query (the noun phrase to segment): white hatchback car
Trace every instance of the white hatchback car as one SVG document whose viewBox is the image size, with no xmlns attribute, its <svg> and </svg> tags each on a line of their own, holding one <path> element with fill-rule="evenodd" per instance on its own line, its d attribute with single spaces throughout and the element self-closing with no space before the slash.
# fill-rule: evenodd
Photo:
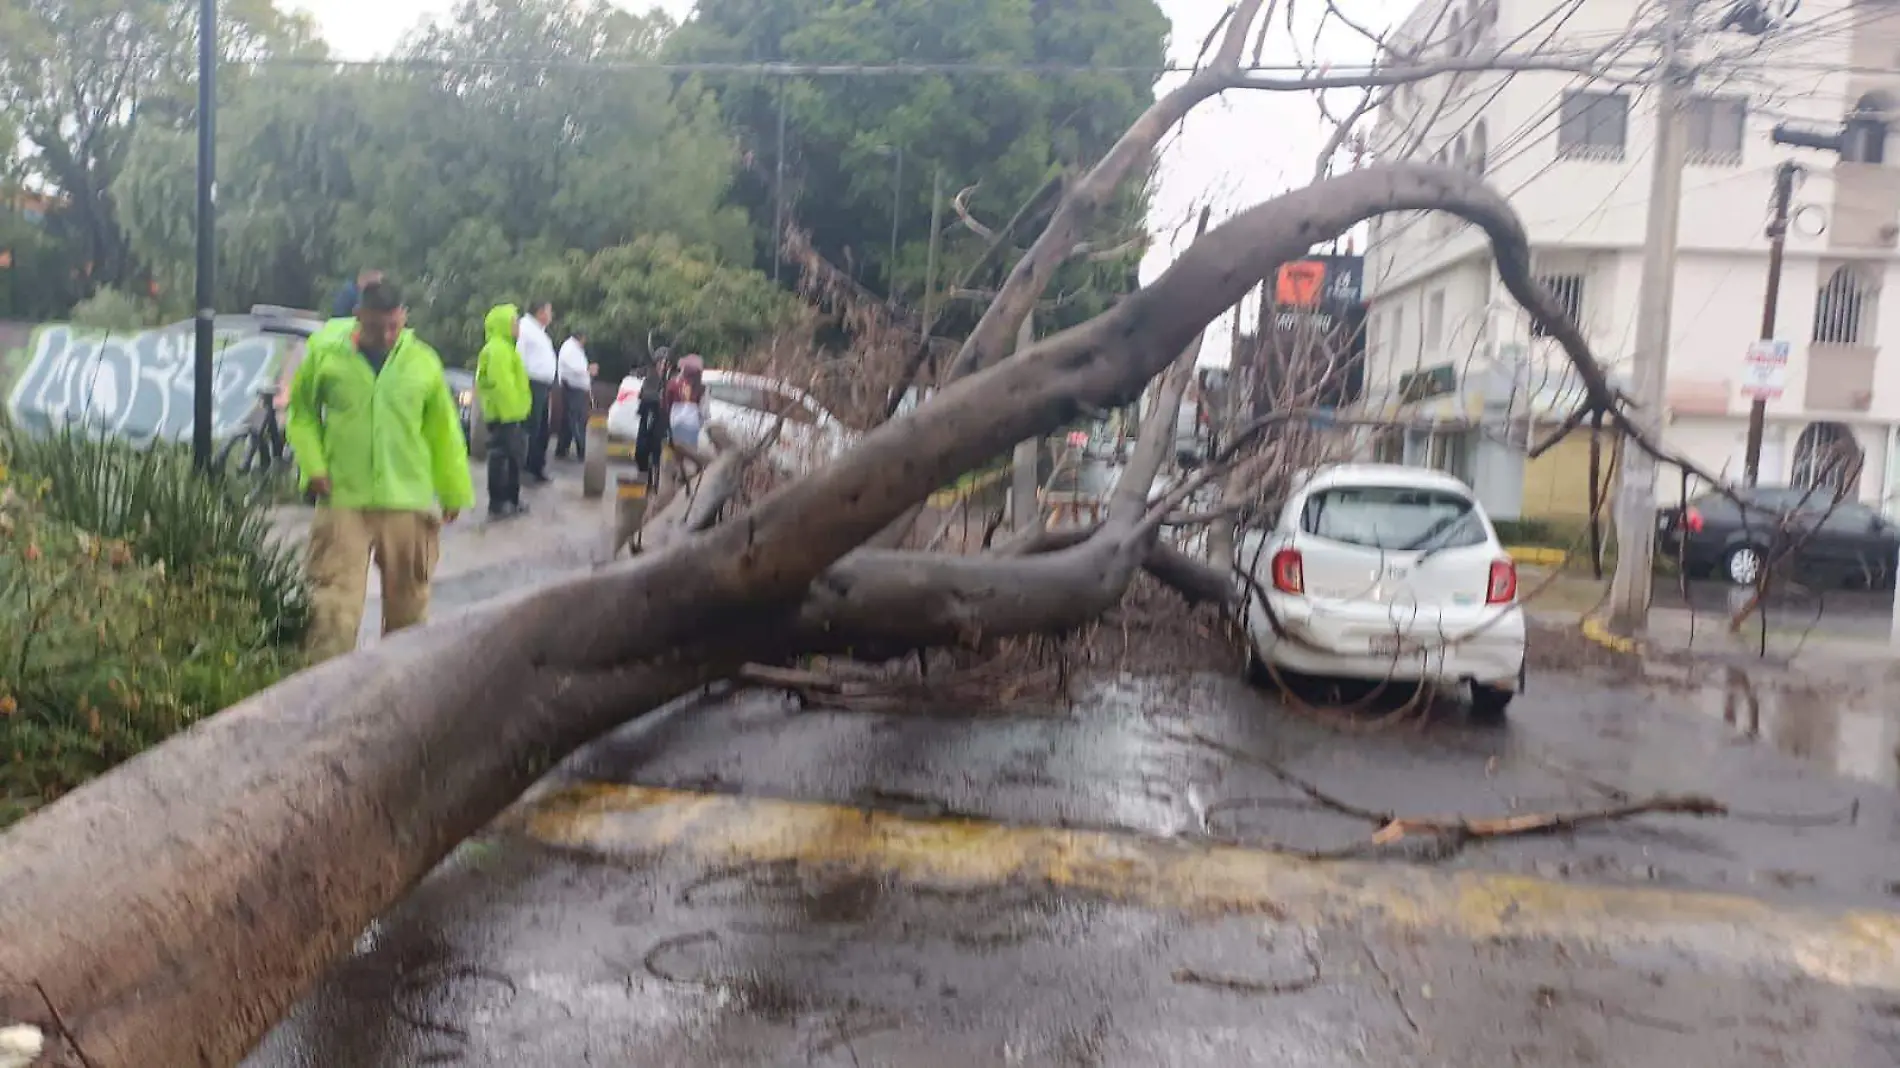
<svg viewBox="0 0 1900 1068">
<path fill-rule="evenodd" d="M 782 416 L 784 424 L 767 457 L 784 474 L 802 474 L 829 462 L 850 446 L 856 436 L 805 392 L 773 378 L 710 368 L 702 374 L 706 390 L 706 422 L 726 425 L 742 443 L 761 441 Z M 644 379 L 631 375 L 624 378 L 606 418 L 609 435 L 624 440 L 635 440 L 638 429 L 638 398 Z"/>
<path fill-rule="evenodd" d="M 1515 568 L 1469 486 L 1437 471 L 1391 465 L 1332 465 L 1300 480 L 1272 530 L 1250 532 L 1237 542 L 1235 567 L 1255 579 L 1247 599 L 1247 629 L 1254 661 L 1294 675 L 1470 685 L 1474 716 L 1498 720 L 1524 681 L 1526 639 Z"/>
</svg>

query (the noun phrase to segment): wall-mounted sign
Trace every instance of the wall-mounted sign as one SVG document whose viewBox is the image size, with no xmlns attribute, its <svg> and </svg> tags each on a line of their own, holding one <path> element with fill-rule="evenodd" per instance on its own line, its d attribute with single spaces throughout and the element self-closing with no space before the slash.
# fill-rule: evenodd
<svg viewBox="0 0 1900 1068">
<path fill-rule="evenodd" d="M 1281 266 L 1275 281 L 1275 303 L 1284 308 L 1350 307 L 1361 303 L 1363 283 L 1363 256 L 1320 256 L 1287 263 Z"/>
<path fill-rule="evenodd" d="M 1761 340 L 1751 344 L 1745 357 L 1741 385 L 1741 393 L 1752 400 L 1764 401 L 1778 399 L 1785 391 L 1790 348 L 1790 342 L 1775 340 Z"/>
</svg>

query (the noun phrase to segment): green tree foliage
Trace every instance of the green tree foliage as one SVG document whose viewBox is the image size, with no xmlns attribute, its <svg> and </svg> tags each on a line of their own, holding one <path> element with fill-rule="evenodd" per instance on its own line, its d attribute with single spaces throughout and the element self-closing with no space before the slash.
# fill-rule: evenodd
<svg viewBox="0 0 1900 1068">
<path fill-rule="evenodd" d="M 802 77 L 785 80 L 788 185 L 796 221 L 811 230 L 815 246 L 836 264 L 853 266 L 864 279 L 915 298 L 924 286 L 933 171 L 941 166 L 948 192 L 981 183 L 970 203 L 978 214 L 1000 224 L 1058 167 L 1082 167 L 1098 159 L 1152 98 L 1152 76 L 1121 73 L 1052 73 L 1046 71 L 891 77 Z M 1169 22 L 1153 0 L 700 0 L 695 17 L 670 42 L 674 56 L 697 60 L 835 63 L 951 63 L 1158 68 L 1164 62 Z M 756 167 L 737 192 L 758 223 L 761 255 L 770 258 L 773 172 L 778 116 L 777 83 L 752 76 L 708 75 Z M 1123 259 L 1068 268 L 1053 290 L 1072 294 L 1058 319 L 1066 321 L 1095 312 L 1106 298 L 1131 286 L 1137 253 Z M 1140 231 L 1146 189 L 1130 188 L 1104 225 L 1108 241 Z M 958 227 L 948 235 L 942 280 L 981 254 L 982 242 Z M 895 193 L 901 246 L 894 265 L 887 261 Z M 902 187 L 894 148 L 903 151 Z"/>
<path fill-rule="evenodd" d="M 560 307 L 575 310 L 563 317 L 589 332 L 589 354 L 603 363 L 603 373 L 621 372 L 648 357 L 647 333 L 679 352 L 698 351 L 717 365 L 768 339 L 774 330 L 793 324 L 799 305 L 760 271 L 722 264 L 714 248 L 685 246 L 671 234 L 641 237 L 590 256 L 576 252 L 538 275 L 534 288 Z"/>
<path fill-rule="evenodd" d="M 328 306 L 333 288 L 365 265 L 385 268 L 406 287 L 415 326 L 453 361 L 468 360 L 480 345 L 480 315 L 496 301 L 528 299 L 535 279 L 572 251 L 589 254 L 662 231 L 731 258 L 750 249 L 745 212 L 725 202 L 737 153 L 713 100 L 694 85 L 677 87 L 657 72 L 599 66 L 653 59 L 672 27 L 662 14 L 636 16 L 603 1 L 585 7 L 552 0 L 470 0 L 412 45 L 401 67 L 377 72 L 270 66 L 229 80 L 220 122 L 220 305 L 234 308 L 262 302 Z M 183 131 L 140 129 L 125 174 L 115 187 L 132 242 L 168 291 L 186 292 L 192 269 L 193 142 Z"/>
<path fill-rule="evenodd" d="M 134 270 L 110 190 L 123 167 L 133 128 L 186 124 L 193 118 L 197 7 L 191 0 L 0 0 L 0 115 L 30 150 L 20 162 L 25 178 L 60 197 L 61 209 L 47 218 L 47 231 L 67 245 L 81 270 L 82 288 L 126 282 Z M 225 0 L 221 10 L 220 50 L 226 62 L 242 62 L 278 53 L 313 50 L 307 22 L 280 12 L 269 0 Z"/>
<path fill-rule="evenodd" d="M 69 318 L 76 325 L 96 330 L 120 332 L 134 332 L 160 323 L 161 315 L 154 302 L 140 298 L 113 287 L 104 287 L 73 306 Z"/>
</svg>

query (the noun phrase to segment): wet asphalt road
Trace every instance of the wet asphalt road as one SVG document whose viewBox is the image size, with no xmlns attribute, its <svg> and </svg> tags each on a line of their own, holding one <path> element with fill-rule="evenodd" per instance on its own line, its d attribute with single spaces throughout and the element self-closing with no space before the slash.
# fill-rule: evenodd
<svg viewBox="0 0 1900 1068">
<path fill-rule="evenodd" d="M 641 719 L 584 751 L 387 915 L 246 1062 L 252 1068 L 409 1065 L 1384 1065 L 1847 1066 L 1900 1064 L 1900 719 L 1880 671 L 1814 674 L 1651 664 L 1640 681 L 1602 671 L 1534 674 L 1506 729 L 1476 728 L 1452 702 L 1395 729 L 1301 713 L 1229 676 L 1094 679 L 1072 701 L 879 713 L 809 710 L 771 693 L 694 699 Z M 550 515 L 527 525 L 463 531 L 436 597 L 438 613 L 460 611 L 588 555 L 587 520 Z M 1662 792 L 1711 794 L 1734 809 L 1726 819 L 1650 815 L 1555 835 L 1446 843 L 1428 835 L 1372 846 L 1381 815 L 1490 817 L 1599 808 Z"/>
<path fill-rule="evenodd" d="M 535 798 L 459 854 L 383 922 L 248 1063 L 252 1065 L 1454 1065 L 1891 1065 L 1900 1060 L 1900 923 L 1887 913 L 1900 893 L 1900 813 L 1888 788 L 1840 777 L 1822 766 L 1839 721 L 1808 723 L 1807 758 L 1782 753 L 1691 707 L 1682 683 L 1629 688 L 1595 676 L 1538 678 L 1507 730 L 1475 729 L 1450 707 L 1422 726 L 1356 734 L 1292 713 L 1232 678 L 1103 681 L 1071 707 L 873 713 L 806 711 L 771 694 L 687 703 L 632 725 L 578 756 Z M 1710 792 L 1738 809 L 1730 818 L 1648 817 L 1564 835 L 1443 847 L 1368 847 L 1375 824 L 1313 800 L 1295 781 L 1353 807 L 1409 814 L 1495 815 L 1593 807 L 1661 790 Z M 1312 864 L 1287 853 L 1341 852 L 1344 864 Z"/>
</svg>

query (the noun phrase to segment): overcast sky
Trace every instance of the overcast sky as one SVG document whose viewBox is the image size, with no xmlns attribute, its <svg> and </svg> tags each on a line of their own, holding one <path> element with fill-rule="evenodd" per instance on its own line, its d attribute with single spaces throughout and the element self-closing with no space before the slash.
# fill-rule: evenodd
<svg viewBox="0 0 1900 1068">
<path fill-rule="evenodd" d="M 1159 273 L 1191 236 L 1191 219 L 1203 203 L 1212 203 L 1216 219 L 1311 178 L 1315 155 L 1326 140 L 1317 108 L 1306 95 L 1248 92 L 1205 103 L 1166 144 L 1150 225 L 1157 239 L 1143 266 L 1144 278 Z M 333 50 L 344 58 L 367 60 L 397 50 L 417 25 L 447 13 L 454 0 L 290 0 L 291 4 L 312 14 Z M 1157 0 L 1173 22 L 1171 60 L 1182 65 L 1193 62 L 1201 44 L 1226 5 L 1226 0 Z M 1320 59 L 1334 63 L 1366 62 L 1370 49 L 1348 32 L 1338 31 L 1320 37 Z M 1411 6 L 1412 0 L 1356 0 L 1345 5 L 1362 24 L 1384 28 Z M 1286 63 L 1311 56 L 1311 40 L 1299 41 L 1299 55 L 1284 29 L 1277 29 L 1262 63 Z M 1202 362 L 1225 363 L 1228 329 L 1218 323 L 1209 335 Z M 693 0 L 632 1 L 622 5 L 641 10 L 659 7 L 680 20 L 689 15 Z"/>
</svg>

